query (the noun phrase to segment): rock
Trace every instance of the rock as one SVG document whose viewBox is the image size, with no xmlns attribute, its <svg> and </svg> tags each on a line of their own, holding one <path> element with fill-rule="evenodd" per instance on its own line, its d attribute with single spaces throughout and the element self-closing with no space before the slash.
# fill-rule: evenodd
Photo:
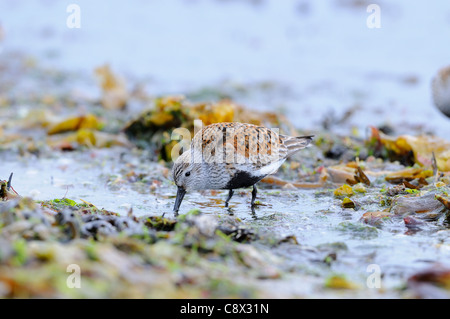
<svg viewBox="0 0 450 319">
<path fill-rule="evenodd" d="M 335 190 L 334 192 L 334 196 L 338 197 L 342 196 L 346 196 L 349 197 L 353 195 L 354 194 L 353 190 L 349 185 L 345 184 Z"/>
<path fill-rule="evenodd" d="M 407 287 L 416 297 L 421 298 L 444 299 L 448 299 L 450 296 L 450 269 L 444 267 L 440 265 L 435 265 L 431 267 L 423 270 L 411 276 L 407 281 Z"/>
<path fill-rule="evenodd" d="M 426 194 L 421 196 L 405 196 L 399 197 L 394 199 L 391 206 L 390 212 L 395 215 L 400 216 L 404 216 L 413 214 L 413 216 L 421 219 L 436 220 L 443 214 L 447 211 L 446 207 L 439 201 L 435 197 L 435 192 L 430 192 Z"/>
<path fill-rule="evenodd" d="M 102 220 L 98 220 L 96 221 L 92 221 L 87 223 L 82 226 L 81 231 L 81 235 L 84 237 L 94 237 L 94 239 L 98 239 L 98 236 L 109 236 L 118 232 L 115 229 L 111 224 L 106 221 Z"/>
<path fill-rule="evenodd" d="M 363 214 L 360 220 L 365 223 L 369 225 L 375 226 L 379 226 L 383 224 L 386 220 L 389 220 L 392 215 L 391 213 L 383 211 L 376 211 L 372 212 L 367 212 Z"/>
</svg>

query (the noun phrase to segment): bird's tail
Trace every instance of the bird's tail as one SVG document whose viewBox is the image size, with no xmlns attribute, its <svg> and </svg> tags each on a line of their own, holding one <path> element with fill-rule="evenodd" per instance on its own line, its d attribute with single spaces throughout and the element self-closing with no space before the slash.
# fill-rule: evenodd
<svg viewBox="0 0 450 319">
<path fill-rule="evenodd" d="M 312 142 L 312 137 L 313 139 L 314 135 L 310 135 L 306 136 L 293 137 L 287 136 L 280 136 L 285 139 L 283 144 L 287 147 L 288 152 L 287 153 L 287 157 L 291 156 L 292 155 L 298 151 L 305 148 L 306 147 Z"/>
</svg>

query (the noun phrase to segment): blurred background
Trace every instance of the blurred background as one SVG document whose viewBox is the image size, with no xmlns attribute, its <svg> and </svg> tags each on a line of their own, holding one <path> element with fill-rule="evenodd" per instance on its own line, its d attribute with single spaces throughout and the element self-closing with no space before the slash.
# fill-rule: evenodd
<svg viewBox="0 0 450 319">
<path fill-rule="evenodd" d="M 95 1 L 18 0 L 0 2 L 1 53 L 23 52 L 32 56 L 45 65 L 93 76 L 93 69 L 106 63 L 121 75 L 141 81 L 146 91 L 154 95 L 208 92 L 215 90 L 238 92 L 232 98 L 250 108 L 261 110 L 279 110 L 285 112 L 296 126 L 305 129 L 314 129 L 333 124 L 333 130 L 363 135 L 367 125 L 390 125 L 400 132 L 428 132 L 444 137 L 450 136 L 449 120 L 432 105 L 430 82 L 438 69 L 450 64 L 450 1 L 414 2 L 403 0 L 376 2 L 380 9 L 380 28 L 368 28 L 367 21 L 372 12 L 366 12 L 372 1 L 361 0 L 337 0 L 319 1 L 297 0 L 276 1 L 264 0 L 179 0 L 161 1 L 139 0 L 129 1 L 107 0 Z M 67 21 L 72 12 L 67 9 L 73 3 L 80 8 L 80 28 L 69 28 Z M 100 93 L 97 85 L 88 86 L 84 89 L 94 95 Z"/>
<path fill-rule="evenodd" d="M 433 105 L 431 82 L 439 70 L 450 65 L 450 1 L 353 0 L 0 0 L 0 201 L 7 200 L 0 208 L 0 297 L 126 298 L 151 297 L 246 298 L 257 296 L 290 298 L 301 296 L 338 298 L 344 296 L 397 298 L 450 296 L 449 223 L 450 120 Z M 210 123 L 232 120 L 280 126 L 282 133 L 315 134 L 314 145 L 285 162 L 275 177 L 262 185 L 255 215 L 250 208 L 250 192 L 244 189 L 233 197 L 230 209 L 222 208 L 227 191 L 190 192 L 183 201 L 179 219 L 172 213 L 176 192 L 171 173 L 171 149 L 178 141 L 170 138 L 173 128 L 181 126 L 195 131 L 192 122 L 197 118 Z M 82 267 L 83 289 L 67 289 L 67 264 L 74 262 Z M 373 289 L 368 284 L 368 264 L 381 266 L 382 289 Z M 450 72 L 448 68 L 442 95 L 450 112 Z M 445 266 L 429 268 L 436 262 Z"/>
</svg>

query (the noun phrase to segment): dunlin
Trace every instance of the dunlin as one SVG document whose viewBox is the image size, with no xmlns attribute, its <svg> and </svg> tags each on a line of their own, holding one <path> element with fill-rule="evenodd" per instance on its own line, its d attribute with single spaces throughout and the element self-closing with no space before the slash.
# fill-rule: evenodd
<svg viewBox="0 0 450 319">
<path fill-rule="evenodd" d="M 434 103 L 439 110 L 448 117 L 450 117 L 450 66 L 441 69 L 433 79 L 432 82 L 432 89 L 433 99 Z"/>
<path fill-rule="evenodd" d="M 180 205 L 187 191 L 209 189 L 221 189 L 230 190 L 225 203 L 227 208 L 234 189 L 253 186 L 251 204 L 253 212 L 257 190 L 255 184 L 268 175 L 275 173 L 287 158 L 310 144 L 313 136 L 305 136 L 295 137 L 278 134 L 277 130 L 251 124 L 237 123 L 217 123 L 206 126 L 192 138 L 190 149 L 186 151 L 175 161 L 172 172 L 174 181 L 178 188 L 174 209 L 174 213 L 178 213 Z"/>
</svg>

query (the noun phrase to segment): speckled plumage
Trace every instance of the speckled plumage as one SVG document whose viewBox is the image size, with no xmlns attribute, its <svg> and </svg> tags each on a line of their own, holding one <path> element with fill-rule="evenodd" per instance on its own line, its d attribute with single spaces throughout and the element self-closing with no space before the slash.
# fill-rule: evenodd
<svg viewBox="0 0 450 319">
<path fill-rule="evenodd" d="M 240 123 L 216 123 L 205 127 L 195 135 L 191 143 L 191 148 L 183 153 L 176 161 L 173 167 L 173 177 L 179 191 L 174 210 L 177 212 L 185 191 L 205 189 L 229 189 L 230 193 L 225 206 L 233 194 L 232 189 L 254 186 L 252 201 L 252 206 L 256 195 L 255 184 L 267 175 L 275 173 L 285 160 L 291 155 L 309 145 L 312 140 L 312 136 L 292 137 L 279 134 L 276 130 L 250 124 Z"/>
</svg>

